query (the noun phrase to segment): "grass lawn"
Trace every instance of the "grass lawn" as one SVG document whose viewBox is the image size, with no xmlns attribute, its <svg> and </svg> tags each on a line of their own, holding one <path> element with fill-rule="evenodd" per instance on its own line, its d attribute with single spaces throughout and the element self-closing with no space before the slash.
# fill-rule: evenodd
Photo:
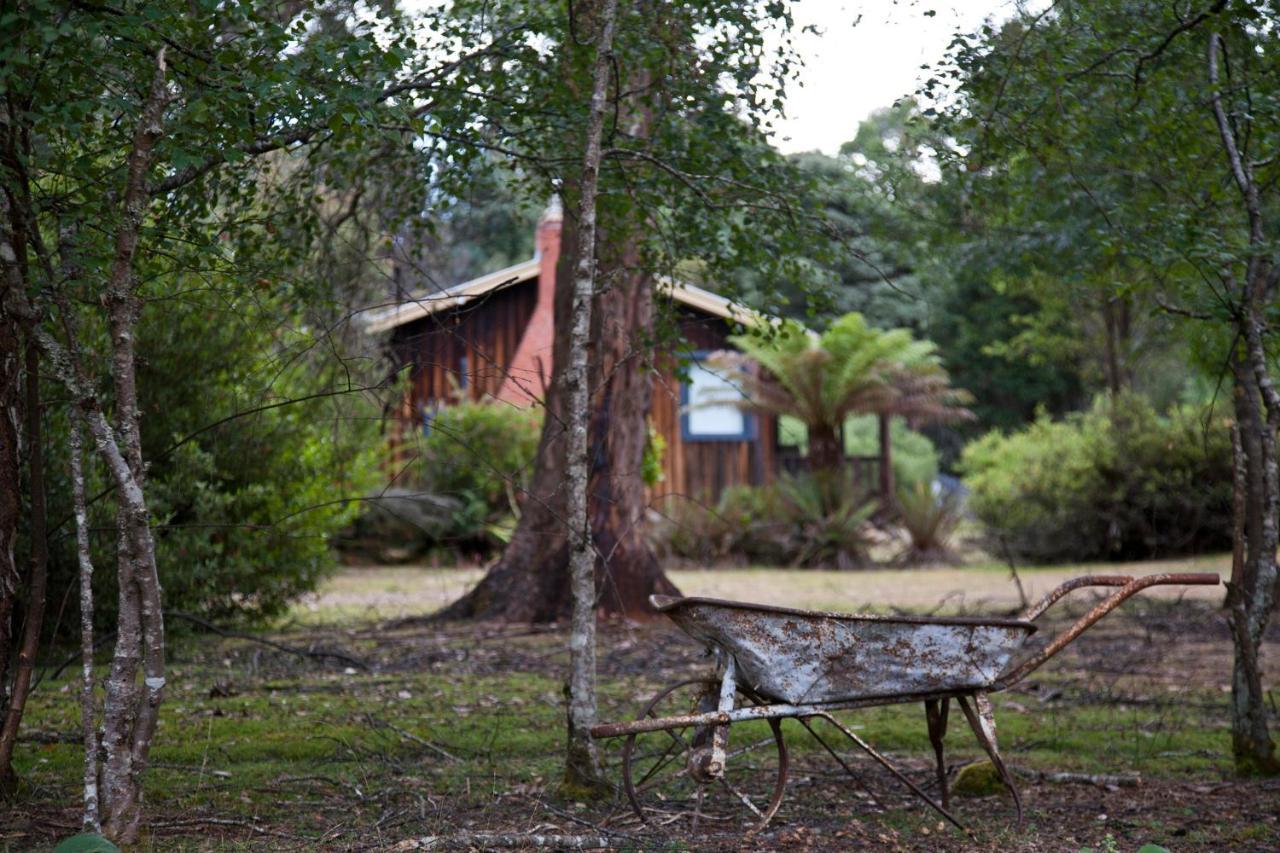
<svg viewBox="0 0 1280 853">
<path fill-rule="evenodd" d="M 415 839 L 471 832 L 599 835 L 623 849 L 1136 850 L 1146 842 L 1176 850 L 1273 850 L 1280 846 L 1276 782 L 1237 780 L 1231 775 L 1227 694 L 1231 644 L 1212 600 L 1145 596 L 1111 615 L 1019 687 L 994 697 L 1003 753 L 1018 774 L 1028 810 L 1025 824 L 1014 828 L 1007 796 L 955 797 L 955 810 L 977 833 L 967 839 L 913 800 L 868 759 L 844 753 L 863 783 L 854 785 L 793 720 L 782 723 L 792 761 L 786 797 L 772 825 L 749 843 L 732 827 L 691 833 L 638 825 L 620 795 L 595 804 L 563 800 L 556 793 L 563 741 L 562 681 L 567 660 L 566 637 L 559 629 L 385 621 L 429 610 L 466 587 L 478 573 L 376 568 L 345 571 L 271 636 L 311 654 L 294 656 L 252 642 L 186 635 L 172 643 L 170 682 L 148 780 L 148 831 L 141 850 L 417 849 Z M 676 573 L 684 591 L 826 608 L 883 607 L 993 611 L 1017 605 L 1006 570 L 992 569 L 835 573 L 754 570 Z M 81 761 L 74 684 L 46 678 L 33 698 L 18 759 L 25 787 L 0 815 L 0 849 L 38 850 L 75 831 Z M 601 718 L 628 719 L 660 687 L 711 671 L 701 648 L 676 630 L 658 625 L 605 627 L 600 638 Z M 920 706 L 896 706 L 843 714 L 840 718 L 925 786 L 932 780 L 931 753 Z M 955 708 L 947 741 L 953 772 L 981 756 Z M 1032 596 L 1082 567 L 1021 572 Z M 1222 560 L 1106 568 L 1107 573 L 1213 569 Z M 619 741 L 603 744 L 608 777 L 619 780 Z M 1048 781 L 1048 773 L 1112 776 L 1095 784 Z M 763 729 L 734 728 L 735 743 L 751 743 Z M 330 650 L 359 658 L 362 668 L 322 655 Z M 1047 636 L 1071 613 L 1055 608 Z M 1266 657 L 1275 662 L 1280 643 L 1271 642 Z"/>
<path fill-rule="evenodd" d="M 915 612 L 970 613 L 1008 611 L 1019 607 L 1018 591 L 1007 566 L 990 563 L 972 566 L 904 570 L 884 569 L 849 572 L 812 570 L 794 571 L 768 567 L 669 571 L 669 577 L 685 594 L 759 602 L 803 608 L 852 611 L 901 609 Z M 346 569 L 294 608 L 290 619 L 303 623 L 323 623 L 351 619 L 391 619 L 428 613 L 457 598 L 484 575 L 482 569 L 432 569 L 413 567 L 371 567 Z M 1161 572 L 1215 572 L 1229 574 L 1230 555 L 1124 564 L 1083 564 L 1053 567 L 1020 568 L 1017 573 L 1029 598 L 1034 601 L 1067 578 L 1083 574 L 1151 574 Z M 1209 587 L 1158 588 L 1144 594 L 1160 597 L 1186 597 L 1220 602 L 1223 590 Z"/>
</svg>

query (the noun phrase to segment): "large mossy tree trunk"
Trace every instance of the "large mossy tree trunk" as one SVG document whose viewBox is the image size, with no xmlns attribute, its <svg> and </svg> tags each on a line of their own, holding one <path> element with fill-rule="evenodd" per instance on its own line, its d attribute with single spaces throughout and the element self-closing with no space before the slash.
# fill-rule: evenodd
<svg viewBox="0 0 1280 853">
<path fill-rule="evenodd" d="M 647 597 L 654 593 L 676 593 L 643 536 L 645 493 L 641 474 L 652 388 L 654 298 L 652 277 L 641 269 L 638 247 L 603 222 L 597 247 L 600 282 L 592 313 L 590 388 L 592 392 L 589 438 L 590 469 L 588 510 L 596 556 L 597 613 L 643 619 L 653 613 Z M 502 556 L 473 590 L 437 614 L 439 618 L 541 622 L 561 620 L 570 613 L 569 530 L 566 515 L 566 461 L 568 393 L 563 379 L 568 357 L 568 336 L 559 332 L 569 328 L 575 259 L 572 252 L 563 255 L 557 269 L 553 371 L 545 402 L 545 417 L 534 474 L 517 528 Z M 576 246 L 576 223 L 567 218 L 564 246 Z"/>
</svg>

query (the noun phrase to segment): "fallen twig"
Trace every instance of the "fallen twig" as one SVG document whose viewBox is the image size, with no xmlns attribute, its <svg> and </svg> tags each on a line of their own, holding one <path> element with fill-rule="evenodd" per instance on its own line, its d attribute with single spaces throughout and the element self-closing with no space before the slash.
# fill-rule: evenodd
<svg viewBox="0 0 1280 853">
<path fill-rule="evenodd" d="M 154 828 L 167 829 L 206 825 L 231 827 L 250 830 L 254 833 L 298 841 L 311 842 L 316 839 L 310 837 L 297 835 L 261 827 L 253 823 L 246 821 L 222 818 L 191 818 L 185 819 L 157 822 L 150 825 Z"/>
<path fill-rule="evenodd" d="M 375 728 L 387 728 L 397 733 L 403 737 L 430 750 L 455 763 L 462 763 L 462 760 L 438 745 L 391 723 L 378 720 L 370 715 L 366 715 L 367 722 Z"/>
<path fill-rule="evenodd" d="M 340 661 L 350 666 L 367 671 L 371 669 L 368 662 L 342 652 L 323 650 L 310 650 L 286 645 L 254 634 L 222 628 L 199 617 L 181 612 L 168 612 L 167 616 L 181 619 L 224 637 L 244 640 L 260 644 L 293 655 L 315 658 L 326 658 Z"/>
</svg>

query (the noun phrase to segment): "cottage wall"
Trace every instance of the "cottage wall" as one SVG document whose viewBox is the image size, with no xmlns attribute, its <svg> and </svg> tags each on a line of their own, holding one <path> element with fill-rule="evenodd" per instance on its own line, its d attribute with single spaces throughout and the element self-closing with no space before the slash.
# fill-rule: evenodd
<svg viewBox="0 0 1280 853">
<path fill-rule="evenodd" d="M 667 442 L 663 465 L 663 480 L 650 488 L 651 499 L 658 505 L 668 498 L 679 496 L 712 505 L 726 488 L 739 485 L 758 485 L 771 482 L 776 472 L 776 418 L 772 416 L 755 416 L 755 436 L 753 440 L 685 440 L 681 428 L 680 382 L 673 358 L 660 366 L 654 387 L 650 418 L 656 430 Z M 681 308 L 677 316 L 685 355 L 732 348 L 727 339 L 731 331 L 728 323 L 720 318 Z"/>
</svg>

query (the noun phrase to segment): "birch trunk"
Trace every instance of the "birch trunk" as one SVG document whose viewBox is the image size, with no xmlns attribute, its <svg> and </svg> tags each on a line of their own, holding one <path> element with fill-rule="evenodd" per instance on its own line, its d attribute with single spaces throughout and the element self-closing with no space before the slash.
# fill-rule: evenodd
<svg viewBox="0 0 1280 853">
<path fill-rule="evenodd" d="M 598 753 L 589 733 L 597 718 L 596 689 L 596 610 L 595 555 L 588 512 L 588 482 L 591 472 L 588 437 L 591 416 L 589 380 L 589 346 L 596 278 L 597 197 L 604 115 L 607 106 L 609 73 L 618 0 L 605 0 L 599 9 L 593 79 L 580 187 L 577 239 L 568 363 L 564 378 L 568 395 L 567 498 L 570 556 L 569 574 L 572 603 L 568 697 L 568 738 L 564 787 L 570 793 L 593 792 L 603 788 Z"/>
<path fill-rule="evenodd" d="M 21 360 L 17 325 L 0 310 L 0 713 L 6 716 L 13 697 L 9 690 L 9 667 L 16 639 L 13 635 L 15 610 L 21 585 L 21 573 L 18 566 L 16 548 L 21 510 L 20 493 L 20 456 L 18 446 L 20 434 L 20 397 L 18 393 L 21 371 Z M 0 795 L 13 784 L 12 774 L 8 762 L 0 766 Z"/>
<path fill-rule="evenodd" d="M 81 722 L 84 747 L 83 800 L 84 810 L 82 818 L 83 827 L 88 831 L 97 832 L 101 830 L 98 803 L 98 755 L 99 743 L 96 732 L 97 717 L 94 697 L 92 564 L 90 546 L 84 469 L 82 455 L 81 424 L 73 415 L 69 436 L 70 462 L 79 575 L 82 670 L 81 693 Z"/>
</svg>

